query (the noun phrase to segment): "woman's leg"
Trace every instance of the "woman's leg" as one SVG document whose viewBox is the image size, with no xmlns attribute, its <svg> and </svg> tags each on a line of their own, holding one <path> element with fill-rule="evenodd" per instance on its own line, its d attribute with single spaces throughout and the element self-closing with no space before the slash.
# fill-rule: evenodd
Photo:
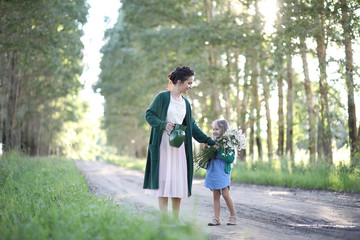
<svg viewBox="0 0 360 240">
<path fill-rule="evenodd" d="M 220 206 L 221 208 L 220 201 L 220 190 L 212 190 L 213 194 L 213 201 L 214 215 L 216 219 L 219 219 L 220 215 Z"/>
<path fill-rule="evenodd" d="M 180 208 L 181 198 L 171 198 L 172 202 L 172 211 L 174 220 L 179 220 L 179 214 Z"/>
<path fill-rule="evenodd" d="M 230 195 L 229 187 L 225 187 L 227 188 L 222 189 L 222 194 L 225 201 L 230 212 L 231 217 L 232 216 L 235 216 L 235 210 L 233 201 Z"/>
<path fill-rule="evenodd" d="M 162 217 L 165 218 L 167 216 L 168 210 L 168 198 L 166 197 L 158 197 L 159 206 Z"/>
</svg>

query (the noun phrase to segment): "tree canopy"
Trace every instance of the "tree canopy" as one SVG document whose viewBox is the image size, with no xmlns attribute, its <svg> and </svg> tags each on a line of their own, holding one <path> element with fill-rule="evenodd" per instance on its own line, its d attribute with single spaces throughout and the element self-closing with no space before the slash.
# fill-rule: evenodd
<svg viewBox="0 0 360 240">
<path fill-rule="evenodd" d="M 105 97 L 105 114 L 103 124 L 109 140 L 121 153 L 139 156 L 145 156 L 149 126 L 144 120 L 144 114 L 156 93 L 167 88 L 167 74 L 177 66 L 186 65 L 196 70 L 195 88 L 187 96 L 191 101 L 196 120 L 203 130 L 209 134 L 210 123 L 217 118 L 225 118 L 231 122 L 234 127 L 242 127 L 247 133 L 250 145 L 245 154 L 238 155 L 242 158 L 256 154 L 261 160 L 265 151 L 270 159 L 274 152 L 279 155 L 286 154 L 292 157 L 299 148 L 309 150 L 311 160 L 322 159 L 332 163 L 332 148 L 346 145 L 351 148 L 351 157 L 354 163 L 359 161 L 358 134 L 355 105 L 351 100 L 358 97 L 358 82 L 357 66 L 350 55 L 345 53 L 346 44 L 358 44 L 359 7 L 355 1 L 302 0 L 304 1 L 277 0 L 278 10 L 276 20 L 273 24 L 275 31 L 270 34 L 265 31 L 265 19 L 260 10 L 261 0 L 232 1 L 191 1 L 123 0 L 118 20 L 114 27 L 107 31 L 105 38 L 107 42 L 102 49 L 101 75 L 94 89 Z M 339 77 L 335 79 L 329 79 L 329 65 L 336 67 Z M 344 93 L 338 86 L 347 86 L 348 102 L 343 102 L 340 96 Z M 318 74 L 309 73 L 309 62 L 317 64 L 316 70 Z M 342 52 L 336 56 L 328 54 L 328 50 Z M 300 58 L 303 66 L 293 63 Z M 265 138 L 267 149 L 263 149 Z M 355 66 L 350 67 L 349 60 Z M 346 114 L 347 109 L 353 110 Z"/>
</svg>

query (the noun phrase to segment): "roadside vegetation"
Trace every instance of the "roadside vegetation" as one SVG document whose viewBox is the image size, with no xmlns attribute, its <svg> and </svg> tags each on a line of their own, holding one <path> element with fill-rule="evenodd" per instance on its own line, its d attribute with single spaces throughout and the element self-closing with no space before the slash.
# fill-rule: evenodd
<svg viewBox="0 0 360 240">
<path fill-rule="evenodd" d="M 174 223 L 163 224 L 158 220 L 158 216 L 152 216 L 139 213 L 136 209 L 130 206 L 116 205 L 111 199 L 98 197 L 90 193 L 85 178 L 79 173 L 72 160 L 56 158 L 31 158 L 12 153 L 5 157 L 0 157 L 0 239 L 8 240 L 15 239 L 74 239 L 78 240 L 85 239 L 207 239 L 208 235 L 190 225 L 181 226 Z"/>
<path fill-rule="evenodd" d="M 233 166 L 231 176 L 233 181 L 244 183 L 266 185 L 272 185 L 311 189 L 318 189 L 340 191 L 347 191 L 360 192 L 360 167 L 351 165 L 345 161 L 339 161 L 335 164 L 330 164 L 325 161 L 320 161 L 312 164 L 301 161 L 291 161 L 285 157 L 275 158 L 271 161 L 267 161 L 249 160 L 245 162 L 238 160 Z M 142 159 L 122 156 L 111 156 L 107 162 L 124 167 L 144 171 L 145 169 L 146 159 Z M 206 172 L 203 168 L 194 173 L 194 177 L 205 177 Z"/>
</svg>

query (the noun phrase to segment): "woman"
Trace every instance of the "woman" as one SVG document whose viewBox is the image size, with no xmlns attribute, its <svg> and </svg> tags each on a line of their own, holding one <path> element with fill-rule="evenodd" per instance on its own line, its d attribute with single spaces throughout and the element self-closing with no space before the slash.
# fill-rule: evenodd
<svg viewBox="0 0 360 240">
<path fill-rule="evenodd" d="M 203 133 L 194 121 L 189 101 L 183 97 L 192 87 L 194 80 L 195 72 L 188 67 L 184 66 L 178 67 L 168 75 L 169 82 L 173 86 L 171 90 L 159 93 L 154 99 L 152 103 L 146 112 L 146 121 L 152 126 L 151 130 L 143 188 L 146 189 L 146 192 L 158 197 L 159 207 L 163 217 L 167 217 L 168 207 L 168 198 L 171 198 L 172 204 L 172 210 L 174 219 L 178 221 L 181 199 L 191 195 L 193 174 L 193 161 L 192 138 L 201 143 L 206 143 L 213 146 L 216 142 Z M 169 134 L 176 123 L 186 125 L 186 135 L 184 143 L 178 148 L 170 146 L 169 141 Z"/>
</svg>

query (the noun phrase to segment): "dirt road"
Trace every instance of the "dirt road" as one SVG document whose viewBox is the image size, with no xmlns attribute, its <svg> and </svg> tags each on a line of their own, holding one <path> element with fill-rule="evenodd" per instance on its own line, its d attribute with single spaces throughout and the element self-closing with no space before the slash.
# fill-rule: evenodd
<svg viewBox="0 0 360 240">
<path fill-rule="evenodd" d="M 262 240 L 277 239 L 290 239 L 294 240 L 311 239 L 331 240 L 336 239 L 360 239 L 360 194 L 343 193 L 315 190 L 304 190 L 300 189 L 232 183 L 231 188 L 231 195 L 234 201 L 239 223 L 235 226 L 227 226 L 226 221 L 229 215 L 224 200 L 222 199 L 221 219 L 222 225 L 208 228 L 207 223 L 212 217 L 212 193 L 203 186 L 204 179 L 194 179 L 193 186 L 193 196 L 182 200 L 180 218 L 185 221 L 195 221 L 199 226 L 204 225 L 205 230 L 211 232 L 211 239 L 258 239 Z M 142 172 L 123 168 L 103 162 L 91 162 L 77 161 L 76 164 L 79 169 L 86 177 L 92 190 L 99 194 L 103 194 L 113 197 L 119 204 L 130 205 L 148 213 L 158 209 L 157 198 L 145 195 L 142 188 L 143 176 Z"/>
</svg>

